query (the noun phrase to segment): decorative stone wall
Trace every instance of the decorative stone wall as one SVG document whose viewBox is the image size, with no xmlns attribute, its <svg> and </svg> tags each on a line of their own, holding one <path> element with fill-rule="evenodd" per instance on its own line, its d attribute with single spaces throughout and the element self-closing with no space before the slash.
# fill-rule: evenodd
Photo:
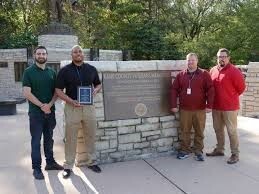
<svg viewBox="0 0 259 194">
<path fill-rule="evenodd" d="M 22 85 L 20 81 L 18 82 L 15 81 L 15 77 L 14 62 L 27 62 L 27 49 L 0 49 L 0 97 L 21 98 L 23 97 L 22 92 Z M 59 64 L 63 60 L 71 60 L 71 49 L 73 45 L 77 44 L 77 38 L 71 35 L 41 35 L 39 38 L 39 43 L 40 43 L 48 48 L 48 63 L 54 63 Z M 99 50 L 99 60 L 114 61 L 112 60 L 118 61 L 122 60 L 122 51 L 110 50 Z M 90 60 L 90 49 L 84 49 L 85 60 Z M 58 48 L 62 42 L 63 48 Z M 53 40 L 57 44 L 55 48 Z M 50 40 L 46 39 L 50 37 Z M 47 47 L 49 46 L 54 46 L 52 47 Z M 64 41 L 67 40 L 68 42 Z"/>
<path fill-rule="evenodd" d="M 122 61 L 122 51 L 116 50 L 100 50 L 99 53 L 100 51 L 99 61 Z M 89 58 L 86 58 L 86 60 L 90 60 L 90 56 Z M 89 52 L 89 57 L 90 55 L 90 50 Z"/>
<path fill-rule="evenodd" d="M 48 34 L 44 35 L 39 35 L 38 40 L 38 44 L 47 47 L 45 48 L 59 49 L 70 48 L 74 45 L 78 44 L 78 37 L 74 35 L 59 35 L 51 34 Z"/>
<path fill-rule="evenodd" d="M 254 117 L 259 117 L 259 62 L 251 62 L 247 65 L 246 82 L 246 90 L 244 94 L 243 93 L 242 106 L 242 114 L 243 116 Z"/>
<path fill-rule="evenodd" d="M 73 45 L 70 47 L 65 49 L 57 48 L 47 48 L 48 50 L 48 62 L 57 63 L 58 63 L 61 61 L 67 60 L 71 60 L 71 49 Z M 122 59 L 122 51 L 114 50 L 99 50 L 99 61 L 121 61 Z M 88 61 L 90 60 L 90 49 L 83 49 L 84 53 L 84 58 L 87 62 Z"/>
<path fill-rule="evenodd" d="M 0 49 L 0 62 L 5 62 L 7 63 L 7 67 L 0 67 L 0 97 L 20 98 L 22 95 L 21 83 L 19 82 L 15 82 L 15 78 L 14 63 L 17 62 L 26 62 L 27 60 L 27 50 L 25 49 Z"/>
<path fill-rule="evenodd" d="M 78 44 L 78 37 L 73 35 L 61 35 L 51 34 L 47 34 L 45 35 L 40 35 L 38 38 L 38 44 L 44 46 L 48 49 L 48 62 L 53 63 L 59 63 L 60 61 L 67 60 L 71 60 L 71 49 L 73 46 Z M 110 50 L 100 50 L 99 53 L 99 60 L 102 61 L 106 60 L 113 61 L 118 61 L 122 60 L 122 51 Z M 87 61 L 90 60 L 90 49 L 84 49 L 85 60 Z"/>
<path fill-rule="evenodd" d="M 104 113 L 104 100 L 103 98 L 104 94 L 102 90 L 94 99 L 96 110 L 97 123 L 98 127 L 96 137 L 96 155 L 98 163 L 107 163 L 121 161 L 151 157 L 170 154 L 175 151 L 178 145 L 179 114 L 174 115 L 170 114 L 166 116 L 160 117 L 138 118 L 134 119 L 118 120 L 106 121 Z M 174 78 L 179 71 L 186 68 L 185 61 L 182 60 L 178 61 L 111 61 L 88 61 L 86 62 L 96 67 L 101 78 L 104 72 L 119 72 L 164 71 L 164 70 L 173 71 L 172 78 Z M 84 151 L 85 147 L 82 135 L 82 130 L 79 130 L 79 136 L 77 150 L 77 167 L 85 164 L 86 153 Z M 61 64 L 63 66 L 71 62 L 69 61 L 62 61 Z"/>
</svg>

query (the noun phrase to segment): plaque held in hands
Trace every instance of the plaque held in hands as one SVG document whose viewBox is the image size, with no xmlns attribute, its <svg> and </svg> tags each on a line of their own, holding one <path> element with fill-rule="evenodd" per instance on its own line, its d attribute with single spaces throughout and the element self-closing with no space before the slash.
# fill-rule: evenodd
<svg viewBox="0 0 259 194">
<path fill-rule="evenodd" d="M 77 90 L 78 97 L 78 101 L 80 105 L 92 105 L 93 103 L 93 92 L 92 87 L 86 86 L 79 86 Z"/>
</svg>

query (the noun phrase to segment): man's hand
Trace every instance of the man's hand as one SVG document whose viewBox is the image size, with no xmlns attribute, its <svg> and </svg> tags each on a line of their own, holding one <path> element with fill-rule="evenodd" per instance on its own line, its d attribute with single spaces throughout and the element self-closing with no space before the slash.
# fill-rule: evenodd
<svg viewBox="0 0 259 194">
<path fill-rule="evenodd" d="M 100 89 L 94 88 L 93 92 L 93 96 L 97 96 L 95 95 L 97 94 L 99 90 Z"/>
<path fill-rule="evenodd" d="M 206 113 L 209 113 L 213 110 L 209 108 L 206 108 L 205 112 L 206 110 Z"/>
<path fill-rule="evenodd" d="M 73 100 L 71 104 L 75 107 L 82 107 L 82 105 L 80 105 L 78 101 L 74 100 Z"/>
<path fill-rule="evenodd" d="M 42 104 L 40 108 L 41 108 L 42 111 L 46 114 L 50 114 L 51 112 L 50 108 L 51 110 L 51 106 L 48 104 Z"/>
<path fill-rule="evenodd" d="M 180 110 L 177 108 L 172 108 L 171 111 L 175 113 L 176 113 Z"/>
<path fill-rule="evenodd" d="M 103 85 L 100 84 L 96 86 L 95 86 L 93 90 L 93 96 L 97 96 L 95 95 L 101 90 L 101 86 Z"/>
</svg>

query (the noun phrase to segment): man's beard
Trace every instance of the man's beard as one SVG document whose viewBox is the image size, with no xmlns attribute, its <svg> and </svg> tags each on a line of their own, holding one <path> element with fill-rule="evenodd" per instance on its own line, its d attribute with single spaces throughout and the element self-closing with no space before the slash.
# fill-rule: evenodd
<svg viewBox="0 0 259 194">
<path fill-rule="evenodd" d="M 48 59 L 35 59 L 35 61 L 39 64 L 45 64 L 47 60 Z"/>
<path fill-rule="evenodd" d="M 83 61 L 83 59 L 74 59 L 73 61 L 77 63 L 82 63 Z"/>
<path fill-rule="evenodd" d="M 221 61 L 219 62 L 220 66 L 220 67 L 224 67 L 225 66 L 225 62 Z"/>
</svg>

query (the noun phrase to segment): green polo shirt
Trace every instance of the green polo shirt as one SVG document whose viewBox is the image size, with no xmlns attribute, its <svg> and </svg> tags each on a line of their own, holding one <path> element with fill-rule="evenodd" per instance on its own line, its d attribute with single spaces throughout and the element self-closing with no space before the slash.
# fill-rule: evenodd
<svg viewBox="0 0 259 194">
<path fill-rule="evenodd" d="M 48 67 L 47 66 L 44 70 L 40 68 L 35 64 L 25 69 L 23 76 L 23 86 L 29 87 L 31 88 L 31 92 L 37 99 L 43 103 L 49 103 L 51 100 L 54 94 L 55 90 L 56 74 L 54 70 Z M 40 108 L 29 101 L 29 113 L 38 113 L 42 112 Z M 55 110 L 55 107 L 54 104 L 51 108 L 51 112 Z"/>
</svg>

